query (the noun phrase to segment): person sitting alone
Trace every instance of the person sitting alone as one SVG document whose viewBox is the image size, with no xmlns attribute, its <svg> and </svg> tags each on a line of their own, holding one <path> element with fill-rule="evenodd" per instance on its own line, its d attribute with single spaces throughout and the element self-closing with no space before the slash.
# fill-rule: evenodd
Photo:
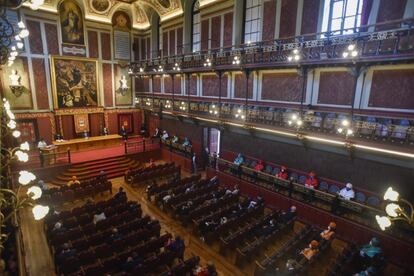
<svg viewBox="0 0 414 276">
<path fill-rule="evenodd" d="M 281 179 L 287 180 L 288 178 L 288 172 L 286 167 L 284 166 L 282 166 L 280 171 L 278 171 L 280 172 L 276 174 L 276 178 L 277 177 Z"/>
<path fill-rule="evenodd" d="M 63 226 L 63 223 L 60 221 L 58 221 L 58 223 L 57 221 L 51 231 L 51 233 L 55 235 L 63 232 L 66 230 Z"/>
<path fill-rule="evenodd" d="M 248 208 L 246 209 L 251 209 L 256 207 L 257 203 L 256 201 L 252 200 L 249 202 Z"/>
<path fill-rule="evenodd" d="M 185 136 L 184 141 L 182 145 L 184 147 L 191 147 L 192 146 L 190 140 L 186 137 Z"/>
<path fill-rule="evenodd" d="M 80 183 L 80 182 L 77 178 L 77 176 L 72 176 L 71 180 L 66 184 L 69 186 L 71 186 L 75 184 L 79 185 Z"/>
<path fill-rule="evenodd" d="M 259 160 L 259 161 L 255 167 L 254 169 L 257 171 L 262 171 L 264 168 L 264 164 L 262 160 Z"/>
<path fill-rule="evenodd" d="M 228 220 L 227 221 L 227 217 L 223 216 L 224 217 L 221 217 L 220 221 L 220 225 L 226 224 Z"/>
<path fill-rule="evenodd" d="M 55 141 L 59 142 L 63 142 L 64 140 L 63 136 L 59 133 L 58 132 L 55 136 Z"/>
<path fill-rule="evenodd" d="M 179 139 L 178 136 L 174 135 L 172 139 L 171 140 L 172 143 L 178 143 Z"/>
<path fill-rule="evenodd" d="M 180 236 L 177 236 L 174 241 L 173 241 L 166 247 L 170 250 L 176 254 L 177 258 L 178 258 L 181 260 L 185 259 L 184 258 L 185 245 L 184 240 L 182 240 Z"/>
<path fill-rule="evenodd" d="M 58 254 L 57 259 L 61 261 L 63 261 L 67 259 L 76 255 L 77 251 L 77 250 L 71 247 L 69 243 L 65 243 L 64 242 L 62 251 Z"/>
<path fill-rule="evenodd" d="M 82 133 L 82 137 L 86 139 L 89 139 L 89 134 L 87 130 L 86 130 Z"/>
<path fill-rule="evenodd" d="M 382 249 L 381 249 L 379 240 L 375 237 L 373 237 L 368 244 L 365 245 L 360 249 L 359 256 L 360 265 L 364 268 L 371 266 L 379 266 L 378 262 L 380 262 L 382 257 Z"/>
<path fill-rule="evenodd" d="M 314 240 L 312 240 L 308 247 L 304 249 L 300 252 L 300 255 L 303 255 L 306 259 L 311 260 L 314 255 L 318 252 L 318 248 L 319 244 L 318 241 Z"/>
<path fill-rule="evenodd" d="M 195 273 L 196 276 L 214 276 L 218 275 L 218 274 L 214 265 L 212 262 L 208 262 L 206 267 L 199 266 L 196 270 Z"/>
<path fill-rule="evenodd" d="M 39 180 L 38 183 L 39 189 L 40 187 L 42 191 L 46 191 L 49 190 L 48 184 L 47 186 L 43 180 Z"/>
<path fill-rule="evenodd" d="M 147 168 L 154 168 L 156 166 L 154 160 L 152 159 L 151 158 L 148 164 Z"/>
<path fill-rule="evenodd" d="M 106 216 L 104 212 L 100 210 L 98 210 L 94 216 L 93 219 L 93 223 L 96 224 L 100 221 L 105 220 L 106 218 Z"/>
<path fill-rule="evenodd" d="M 326 230 L 325 230 L 320 233 L 320 237 L 325 240 L 331 240 L 335 233 L 336 227 L 336 223 L 334 222 L 330 222 Z"/>
<path fill-rule="evenodd" d="M 112 227 L 110 238 L 111 242 L 118 241 L 116 240 L 121 240 L 122 238 L 122 237 L 119 233 L 117 228 L 115 226 L 113 229 Z"/>
<path fill-rule="evenodd" d="M 169 137 L 169 136 L 166 130 L 164 130 L 161 137 L 163 140 L 167 140 Z"/>
<path fill-rule="evenodd" d="M 347 183 L 345 187 L 346 188 L 341 189 L 339 193 L 338 193 L 340 198 L 346 200 L 350 200 L 354 198 L 355 197 L 355 193 L 353 189 L 352 189 L 353 187 L 351 183 Z"/>
<path fill-rule="evenodd" d="M 124 187 L 119 187 L 119 191 L 114 195 L 114 199 L 115 198 L 119 199 L 118 198 L 126 197 L 126 193 L 123 188 Z"/>
<path fill-rule="evenodd" d="M 169 190 L 167 195 L 163 197 L 163 202 L 164 204 L 168 203 L 170 199 L 174 196 L 173 192 L 170 190 Z"/>
<path fill-rule="evenodd" d="M 96 178 L 97 181 L 103 181 L 107 179 L 107 177 L 105 171 L 101 170 L 99 174 Z"/>
<path fill-rule="evenodd" d="M 105 136 L 109 135 L 109 131 L 107 127 L 104 127 L 102 130 L 101 135 L 104 136 Z"/>
<path fill-rule="evenodd" d="M 283 212 L 281 215 L 281 221 L 285 222 L 285 223 L 291 220 L 295 217 L 296 217 L 297 214 L 296 210 L 296 206 L 292 205 L 289 209 L 289 211 L 287 212 Z"/>
<path fill-rule="evenodd" d="M 235 159 L 233 163 L 239 166 L 243 164 L 244 160 L 244 159 L 241 153 L 239 153 Z"/>
<path fill-rule="evenodd" d="M 310 172 L 307 177 L 305 183 L 305 187 L 312 189 L 316 189 L 317 188 L 319 183 L 314 172 Z"/>
</svg>

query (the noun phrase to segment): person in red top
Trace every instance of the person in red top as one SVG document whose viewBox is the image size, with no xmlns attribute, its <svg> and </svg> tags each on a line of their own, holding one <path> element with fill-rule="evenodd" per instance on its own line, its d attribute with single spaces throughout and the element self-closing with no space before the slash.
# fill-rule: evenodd
<svg viewBox="0 0 414 276">
<path fill-rule="evenodd" d="M 317 188 L 319 183 L 318 182 L 317 177 L 316 179 L 316 174 L 314 172 L 310 172 L 305 182 L 305 187 L 312 189 L 316 189 Z"/>
<path fill-rule="evenodd" d="M 287 168 L 284 166 L 282 166 L 280 171 L 278 171 L 280 172 L 276 174 L 276 177 L 286 180 L 288 179 L 288 175 Z"/>
<path fill-rule="evenodd" d="M 254 169 L 257 171 L 262 171 L 264 168 L 264 164 L 262 160 L 259 160 L 259 161 L 255 167 Z"/>
</svg>

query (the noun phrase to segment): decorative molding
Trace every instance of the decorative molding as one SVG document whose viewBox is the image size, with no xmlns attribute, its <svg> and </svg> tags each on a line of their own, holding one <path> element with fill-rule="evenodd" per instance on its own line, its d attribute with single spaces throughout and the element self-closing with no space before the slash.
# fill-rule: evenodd
<svg viewBox="0 0 414 276">
<path fill-rule="evenodd" d="M 55 109 L 55 113 L 57 116 L 66 115 L 84 114 L 87 113 L 89 114 L 94 113 L 104 113 L 104 108 L 102 107 L 96 107 L 92 108 L 82 108 L 64 109 Z"/>
</svg>

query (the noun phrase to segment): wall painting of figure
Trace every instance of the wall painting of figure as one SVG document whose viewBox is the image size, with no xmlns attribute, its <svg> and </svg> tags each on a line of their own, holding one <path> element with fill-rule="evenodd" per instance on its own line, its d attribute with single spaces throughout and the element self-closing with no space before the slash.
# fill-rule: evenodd
<svg viewBox="0 0 414 276">
<path fill-rule="evenodd" d="M 62 37 L 62 43 L 66 44 L 85 45 L 84 32 L 84 23 L 82 11 L 77 4 L 75 0 L 65 0 L 60 3 L 59 7 L 60 25 Z"/>
</svg>

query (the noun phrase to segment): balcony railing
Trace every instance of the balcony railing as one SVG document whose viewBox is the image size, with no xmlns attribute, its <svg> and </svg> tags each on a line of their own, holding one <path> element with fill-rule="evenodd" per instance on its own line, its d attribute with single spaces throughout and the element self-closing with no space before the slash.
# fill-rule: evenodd
<svg viewBox="0 0 414 276">
<path fill-rule="evenodd" d="M 131 73 L 136 75 L 149 74 L 157 74 L 154 70 L 163 65 L 163 72 L 174 72 L 173 68 L 176 63 L 180 64 L 180 69 L 185 72 L 197 70 L 211 70 L 211 68 L 204 68 L 203 64 L 207 58 L 211 59 L 213 67 L 217 69 L 240 70 L 240 67 L 269 67 L 286 66 L 289 56 L 294 49 L 300 49 L 300 64 L 304 65 L 317 63 L 342 62 L 357 62 L 353 58 L 343 59 L 342 54 L 350 44 L 355 44 L 358 52 L 358 61 L 364 61 L 388 59 L 392 56 L 394 60 L 401 58 L 406 59 L 413 56 L 414 50 L 414 36 L 413 32 L 414 18 L 390 21 L 373 25 L 361 26 L 355 33 L 337 36 L 332 33 L 316 33 L 274 40 L 213 49 L 192 53 L 187 53 L 174 56 L 164 56 L 158 55 L 154 58 L 130 64 Z M 242 61 L 237 65 L 233 65 L 233 59 L 237 55 Z M 189 48 L 185 45 L 181 45 L 183 49 Z"/>
</svg>

